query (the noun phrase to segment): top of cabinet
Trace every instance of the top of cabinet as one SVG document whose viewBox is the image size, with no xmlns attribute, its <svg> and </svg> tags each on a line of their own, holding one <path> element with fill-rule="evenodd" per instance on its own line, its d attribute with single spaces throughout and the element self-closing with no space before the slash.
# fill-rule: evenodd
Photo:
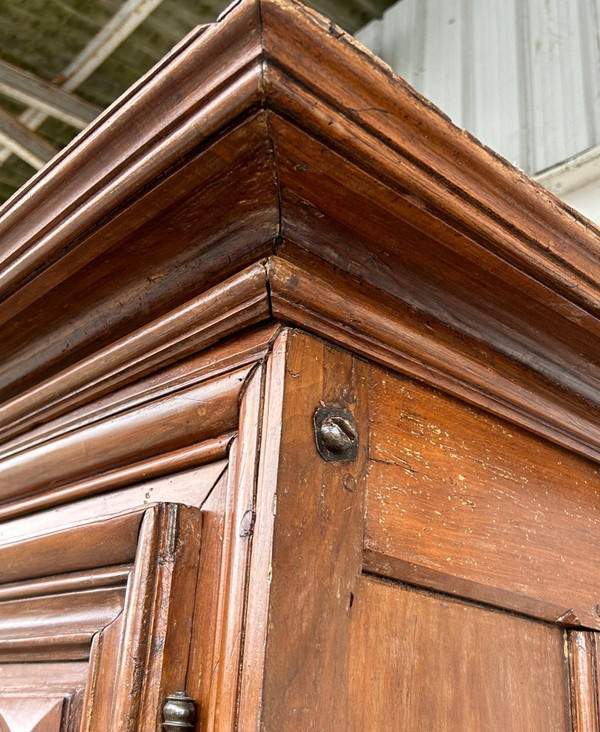
<svg viewBox="0 0 600 732">
<path fill-rule="evenodd" d="M 0 212 L 0 336 L 4 358 L 0 370 L 0 430 L 13 424 L 18 405 L 57 402 L 57 377 L 72 372 L 159 323 L 201 296 L 221 305 L 220 319 L 236 315 L 217 337 L 271 318 L 290 322 L 457 395 L 594 459 L 600 458 L 600 284 L 599 230 L 462 130 L 341 29 L 293 0 L 240 0 L 213 25 L 198 28 L 22 188 Z M 135 367 L 111 364 L 111 378 L 121 370 L 128 381 L 136 377 Z M 152 365 L 158 368 L 182 354 L 167 350 Z"/>
</svg>

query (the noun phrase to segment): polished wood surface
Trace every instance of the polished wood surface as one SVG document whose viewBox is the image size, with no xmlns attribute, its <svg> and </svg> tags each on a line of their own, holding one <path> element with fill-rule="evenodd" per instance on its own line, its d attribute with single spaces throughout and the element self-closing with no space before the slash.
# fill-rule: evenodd
<svg viewBox="0 0 600 732">
<path fill-rule="evenodd" d="M 184 686 L 188 662 L 195 595 L 188 591 L 197 580 L 202 517 L 199 510 L 168 503 L 95 523 L 88 523 L 0 548 L 2 579 L 11 583 L 0 585 L 0 713 L 9 729 L 34 729 L 34 722 L 45 725 L 38 729 L 59 730 L 152 729 L 159 725 L 162 699 L 167 693 Z M 60 663 L 64 673 L 59 685 L 44 688 L 43 675 Z M 65 725 L 77 696 L 77 718 Z M 85 677 L 75 661 L 90 665 Z M 80 670 L 76 677 L 69 670 Z M 85 703 L 80 701 L 85 689 Z"/>
<path fill-rule="evenodd" d="M 597 458 L 600 450 L 597 352 L 600 341 L 596 228 L 463 132 L 352 39 L 292 0 L 243 0 L 213 26 L 190 37 L 28 185 L 0 215 L 0 314 L 4 361 L 0 373 L 0 397 L 9 403 L 27 393 L 53 411 L 67 406 L 71 390 L 78 401 L 94 399 L 99 390 L 169 357 L 170 319 L 174 333 L 186 322 L 185 307 L 203 302 L 216 314 L 172 349 L 174 354 L 270 316 L 272 298 L 265 263 L 273 256 L 294 263 L 300 251 L 335 289 L 336 273 L 345 273 L 376 310 L 386 301 L 393 311 L 371 323 L 365 335 L 359 313 L 354 330 L 372 340 L 372 358 L 389 360 L 391 350 L 403 369 L 578 451 Z M 388 334 L 399 308 L 421 322 L 418 344 L 405 333 L 394 346 Z M 145 329 L 159 351 L 135 356 Z M 348 327 L 347 311 L 341 306 L 330 317 L 339 333 Z M 25 402 L 6 407 L 7 428 L 10 412 L 24 419 Z M 291 321 L 304 328 L 303 310 L 296 308 Z M 454 356 L 449 360 L 435 348 L 444 341 Z M 91 368 L 94 384 L 86 388 L 83 368 Z M 294 291 L 294 279 L 287 280 L 287 301 Z M 57 378 L 63 395 L 51 393 Z"/>
<path fill-rule="evenodd" d="M 192 698 L 198 732 L 385 730 L 600 732 L 598 465 L 600 461 L 600 273 L 597 230 L 453 124 L 341 30 L 293 0 L 240 0 L 211 26 L 195 31 L 16 195 L 0 214 L 0 729 L 75 732 L 161 730 L 164 699 L 183 689 Z M 315 415 L 325 409 L 346 415 L 323 430 Z"/>
<path fill-rule="evenodd" d="M 322 404 L 347 408 L 354 414 L 360 435 L 367 433 L 365 364 L 345 353 L 298 332 L 293 332 L 276 344 L 273 363 L 267 382 L 268 400 L 263 431 L 271 438 L 261 457 L 257 498 L 259 508 L 254 536 L 244 660 L 246 671 L 241 697 L 240 718 L 251 729 L 346 729 L 351 720 L 346 716 L 343 701 L 348 690 L 348 663 L 352 651 L 348 625 L 354 588 L 360 569 L 363 505 L 362 477 L 365 456 L 352 463 L 325 462 L 316 451 L 312 421 L 315 409 Z"/>
</svg>

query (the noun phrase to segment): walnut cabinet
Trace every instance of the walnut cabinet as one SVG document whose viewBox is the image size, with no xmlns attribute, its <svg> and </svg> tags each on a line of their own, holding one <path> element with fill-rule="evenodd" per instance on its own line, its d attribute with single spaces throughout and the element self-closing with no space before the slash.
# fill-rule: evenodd
<svg viewBox="0 0 600 732">
<path fill-rule="evenodd" d="M 452 123 L 335 25 L 291 0 L 241 0 L 214 25 L 198 28 L 22 189 L 0 212 L 0 730 L 6 732 L 177 730 L 537 732 L 599 732 L 600 620 L 600 251 L 598 230 Z"/>
</svg>

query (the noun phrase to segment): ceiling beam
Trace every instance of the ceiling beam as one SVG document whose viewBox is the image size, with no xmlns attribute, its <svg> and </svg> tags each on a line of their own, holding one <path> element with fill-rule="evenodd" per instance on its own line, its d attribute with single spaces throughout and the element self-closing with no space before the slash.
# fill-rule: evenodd
<svg viewBox="0 0 600 732">
<path fill-rule="evenodd" d="M 99 114 L 101 109 L 74 96 L 63 89 L 43 80 L 31 73 L 0 60 L 0 92 L 11 98 L 67 123 L 79 129 L 83 128 Z"/>
<path fill-rule="evenodd" d="M 58 152 L 56 148 L 43 138 L 29 129 L 22 122 L 0 107 L 0 141 L 6 148 L 36 169 L 40 168 Z"/>
<path fill-rule="evenodd" d="M 110 56 L 163 1 L 164 0 L 127 0 L 117 12 L 67 67 L 62 74 L 64 81 L 61 85 L 66 91 L 72 91 L 84 81 Z"/>
<path fill-rule="evenodd" d="M 164 0 L 127 0 L 119 10 L 66 68 L 60 76 L 60 88 L 66 92 L 72 92 L 92 74 L 136 29 Z M 348 31 L 353 32 L 372 19 L 381 16 L 387 7 L 393 4 L 396 0 L 307 0 L 307 4 L 331 17 Z M 28 101 L 30 108 L 20 115 L 19 121 L 30 130 L 36 130 L 48 116 L 58 116 L 55 109 L 52 113 L 40 108 L 39 96 L 37 105 Z M 13 151 L 5 144 L 4 149 L 0 148 L 0 165 L 4 163 Z M 216 18 L 217 12 L 230 3 L 226 0 L 212 0 Z"/>
<path fill-rule="evenodd" d="M 67 92 L 71 92 L 87 79 L 146 18 L 161 4 L 162 0 L 127 0 L 110 20 L 82 50 L 74 60 L 66 67 L 61 75 L 61 82 L 60 87 Z M 19 116 L 19 121 L 30 130 L 36 130 L 47 118 L 47 114 L 37 109 L 29 108 Z M 0 149 L 0 165 L 5 162 L 13 151 L 5 144 L 4 149 Z"/>
</svg>

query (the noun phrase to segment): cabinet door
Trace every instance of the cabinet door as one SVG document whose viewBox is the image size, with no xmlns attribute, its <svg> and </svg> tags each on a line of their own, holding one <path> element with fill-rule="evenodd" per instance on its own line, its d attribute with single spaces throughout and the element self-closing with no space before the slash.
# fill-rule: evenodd
<svg viewBox="0 0 600 732">
<path fill-rule="evenodd" d="M 399 730 L 421 729 L 544 732 L 555 730 L 598 731 L 596 636 L 600 629 L 598 565 L 600 561 L 600 519 L 597 465 L 446 395 L 405 378 L 372 367 L 369 396 L 371 420 L 365 513 L 363 571 L 372 577 L 362 577 L 353 608 L 356 649 L 366 659 L 352 671 L 360 689 L 369 691 L 367 708 L 373 716 L 372 729 L 387 729 L 384 719 L 391 719 Z"/>
<path fill-rule="evenodd" d="M 443 595 L 363 576 L 357 586 L 352 611 L 351 635 L 350 698 L 354 730 L 368 729 L 374 732 L 436 730 L 448 732 L 478 731 L 495 732 L 562 732 L 571 731 L 569 689 L 565 659 L 564 630 L 554 625 Z"/>
<path fill-rule="evenodd" d="M 144 510 L 123 515 L 103 521 L 72 526 L 0 548 L 0 728 L 12 732 L 82 730 L 88 731 L 161 729 L 163 697 L 185 686 L 199 556 L 201 517 L 200 510 L 173 504 L 160 504 Z"/>
<path fill-rule="evenodd" d="M 239 723 L 244 730 L 394 732 L 598 732 L 598 695 L 596 633 L 600 628 L 599 602 L 600 526 L 596 465 L 427 387 L 363 362 L 300 333 L 289 333 L 284 348 L 275 344 L 272 371 L 284 385 L 276 389 L 268 382 L 263 434 L 278 437 L 277 451 L 265 441 L 261 459 L 250 577 Z M 335 459 L 320 449 L 316 413 L 325 407 L 331 415 L 343 413 L 344 433 L 359 445 L 356 460 Z"/>
</svg>

